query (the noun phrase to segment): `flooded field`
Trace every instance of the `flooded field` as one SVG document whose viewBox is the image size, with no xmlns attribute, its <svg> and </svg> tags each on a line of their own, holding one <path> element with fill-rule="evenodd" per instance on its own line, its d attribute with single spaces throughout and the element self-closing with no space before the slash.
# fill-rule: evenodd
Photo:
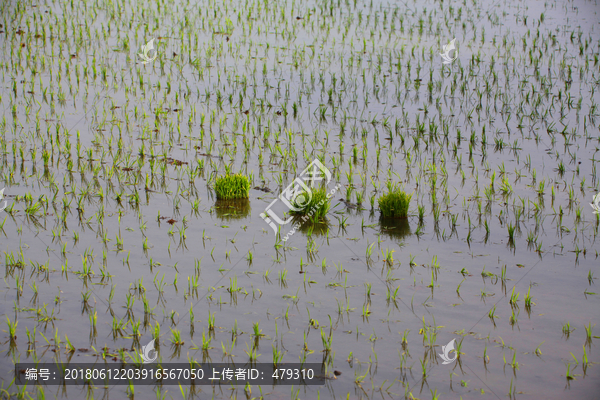
<svg viewBox="0 0 600 400">
<path fill-rule="evenodd" d="M 600 292 L 598 162 L 600 158 L 600 4 L 596 1 L 259 1 L 66 1 L 49 0 L 0 3 L 0 190 L 0 243 L 5 265 L 1 292 L 1 398 L 430 399 L 596 399 L 600 390 Z M 158 363 L 315 363 L 326 379 L 319 385 L 97 385 L 18 385 L 14 376 L 16 363 L 138 365 L 153 341 Z M 308 214 L 286 195 L 307 175 L 308 166 L 322 181 L 302 193 L 318 206 Z M 387 216 L 399 212 L 401 202 L 408 206 L 406 217 Z M 401 193 L 397 203 L 389 202 L 388 192 Z"/>
</svg>

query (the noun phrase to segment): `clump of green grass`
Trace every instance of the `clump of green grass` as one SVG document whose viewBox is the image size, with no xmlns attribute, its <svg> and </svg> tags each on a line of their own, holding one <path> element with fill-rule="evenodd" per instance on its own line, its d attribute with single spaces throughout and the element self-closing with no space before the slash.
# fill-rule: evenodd
<svg viewBox="0 0 600 400">
<path fill-rule="evenodd" d="M 245 199 L 249 198 L 250 182 L 247 176 L 240 174 L 228 174 L 228 175 L 217 177 L 215 183 L 215 188 L 217 199 L 229 200 L 230 199 Z"/>
<path fill-rule="evenodd" d="M 310 219 L 313 222 L 320 222 L 324 220 L 330 208 L 330 200 L 327 196 L 326 189 L 323 188 L 319 189 L 315 189 L 310 192 L 304 191 L 294 198 L 291 205 L 299 211 L 290 210 L 290 214 L 298 217 L 302 217 L 303 221 Z"/>
<path fill-rule="evenodd" d="M 399 185 L 388 182 L 388 193 L 385 194 L 378 199 L 379 206 L 381 213 L 381 217 L 386 218 L 406 218 L 412 194 L 408 194 L 401 189 Z"/>
</svg>

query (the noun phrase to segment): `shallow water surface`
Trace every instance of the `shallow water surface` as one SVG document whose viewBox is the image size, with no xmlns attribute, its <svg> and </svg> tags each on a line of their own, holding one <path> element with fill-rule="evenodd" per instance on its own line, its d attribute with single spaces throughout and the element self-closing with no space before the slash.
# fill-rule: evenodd
<svg viewBox="0 0 600 400">
<path fill-rule="evenodd" d="M 185 398 L 495 398 L 594 399 L 600 391 L 596 343 L 599 337 L 598 234 L 600 219 L 591 204 L 600 187 L 598 180 L 600 51 L 597 1 L 421 2 L 355 1 L 125 1 L 94 2 L 3 2 L 0 41 L 2 59 L 0 179 L 7 207 L 0 213 L 5 272 L 0 311 L 5 326 L 0 347 L 3 396 Z M 11 385 L 17 362 L 122 364 L 134 362 L 153 338 L 160 362 L 318 362 L 329 379 L 319 386 L 177 386 L 125 385 L 49 387 Z M 333 192 L 327 217 L 318 223 L 304 222 L 290 235 L 291 223 L 276 234 L 262 217 L 267 208 L 316 159 L 332 174 L 324 188 Z M 412 194 L 407 218 L 381 219 L 378 199 L 387 193 L 389 182 Z M 251 179 L 248 200 L 216 200 L 215 178 L 237 172 Z M 457 360 L 445 365 L 439 355 L 454 338 Z M 444 65 L 441 51 L 453 38 L 458 48 Z M 154 38 L 149 63 L 141 63 L 140 48 Z M 272 209 L 280 217 L 288 210 L 280 199 Z"/>
</svg>

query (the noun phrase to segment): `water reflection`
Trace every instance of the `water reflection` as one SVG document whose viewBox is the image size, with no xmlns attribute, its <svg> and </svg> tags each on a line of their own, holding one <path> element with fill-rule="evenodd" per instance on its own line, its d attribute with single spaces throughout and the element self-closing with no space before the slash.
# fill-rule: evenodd
<svg viewBox="0 0 600 400">
<path fill-rule="evenodd" d="M 292 222 L 292 225 L 298 224 L 298 230 L 307 236 L 313 236 L 318 237 L 326 235 L 330 227 L 330 223 L 326 220 L 321 222 L 303 221 L 302 217 L 295 217 Z"/>
<path fill-rule="evenodd" d="M 408 218 L 380 218 L 380 230 L 381 234 L 384 234 L 395 240 L 401 241 L 412 234 Z"/>
<path fill-rule="evenodd" d="M 227 221 L 225 220 L 243 219 L 249 217 L 250 215 L 251 208 L 249 199 L 232 199 L 230 200 L 216 200 L 214 208 L 216 213 L 216 216 L 222 220 Z"/>
</svg>

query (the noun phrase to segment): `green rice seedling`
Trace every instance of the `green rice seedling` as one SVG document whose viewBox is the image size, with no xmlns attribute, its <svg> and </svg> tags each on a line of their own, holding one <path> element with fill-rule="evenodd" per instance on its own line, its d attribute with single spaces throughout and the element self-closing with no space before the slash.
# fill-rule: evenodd
<svg viewBox="0 0 600 400">
<path fill-rule="evenodd" d="M 246 344 L 246 350 L 243 351 L 249 356 L 250 362 L 254 362 L 258 360 L 257 359 L 261 355 L 257 353 L 257 348 L 258 347 L 254 346 L 251 348 L 249 347 L 247 343 Z"/>
<path fill-rule="evenodd" d="M 81 293 L 82 299 L 83 309 L 86 310 L 89 308 L 89 301 L 91 294 L 92 291 L 90 289 L 89 291 Z M 133 297 L 132 295 L 131 297 Z"/>
<path fill-rule="evenodd" d="M 542 355 L 542 353 L 540 349 L 541 345 L 546 341 L 542 341 L 536 348 L 534 351 L 534 354 L 539 355 L 537 356 Z"/>
<path fill-rule="evenodd" d="M 112 334 L 115 339 L 118 335 L 123 336 L 123 329 L 125 329 L 125 327 L 126 323 L 113 316 L 112 327 Z"/>
<path fill-rule="evenodd" d="M 171 332 L 171 336 L 170 341 L 174 346 L 180 346 L 184 344 L 184 342 L 181 337 L 181 332 L 177 329 L 171 329 L 170 327 Z"/>
<path fill-rule="evenodd" d="M 458 215 L 454 214 L 452 214 L 450 215 L 451 221 L 451 226 L 453 230 L 456 230 L 457 222 Z"/>
<path fill-rule="evenodd" d="M 230 285 L 228 289 L 227 290 L 232 294 L 240 291 L 244 289 L 240 287 L 238 287 L 237 282 L 237 276 L 233 276 L 235 277 L 230 278 Z"/>
<path fill-rule="evenodd" d="M 215 313 L 212 313 L 209 311 L 208 323 L 209 327 L 209 331 L 214 331 L 215 325 Z"/>
<path fill-rule="evenodd" d="M 284 268 L 284 269 L 280 271 L 279 277 L 279 281 L 280 281 L 282 285 L 285 285 L 287 280 L 287 276 L 288 272 L 287 269 Z"/>
<path fill-rule="evenodd" d="M 541 242 L 537 245 L 536 249 L 536 253 L 537 252 L 541 254 L 542 252 L 542 250 L 541 250 L 543 242 Z"/>
<path fill-rule="evenodd" d="M 245 199 L 249 198 L 250 182 L 247 176 L 240 174 L 231 174 L 229 175 L 221 176 L 216 178 L 214 186 L 217 198 L 218 199 L 228 200 L 233 199 Z"/>
<path fill-rule="evenodd" d="M 575 377 L 571 372 L 571 363 L 567 363 L 566 379 L 569 381 L 569 380 L 573 380 L 577 379 Z"/>
<path fill-rule="evenodd" d="M 238 319 L 234 320 L 234 326 L 233 326 L 231 331 L 232 335 L 232 341 L 237 335 L 238 337 L 238 331 L 237 320 Z"/>
<path fill-rule="evenodd" d="M 371 290 L 372 284 L 365 282 L 365 296 L 367 301 L 370 302 L 371 300 Z"/>
<path fill-rule="evenodd" d="M 515 294 L 515 288 L 514 286 L 509 300 L 509 302 L 513 308 L 519 305 L 517 303 L 519 298 L 520 293 Z"/>
<path fill-rule="evenodd" d="M 285 352 L 279 350 L 279 348 L 274 345 L 272 345 L 273 357 L 273 364 L 276 366 L 280 363 L 282 359 L 285 354 Z"/>
<path fill-rule="evenodd" d="M 375 244 L 376 243 L 371 243 L 373 244 L 368 245 L 366 251 L 366 259 L 369 260 L 370 260 L 372 255 L 373 247 Z"/>
<path fill-rule="evenodd" d="M 131 381 L 128 381 L 128 384 L 126 392 L 129 398 L 133 399 L 135 391 L 133 381 L 129 380 Z"/>
<path fill-rule="evenodd" d="M 93 336 L 96 336 L 96 332 L 97 332 L 96 328 L 97 320 L 97 311 L 93 310 L 95 311 L 93 313 L 89 313 L 90 327 L 91 333 L 92 331 Z"/>
<path fill-rule="evenodd" d="M 322 327 L 321 330 L 321 336 L 323 347 L 323 352 L 327 354 L 331 352 L 332 348 L 332 344 L 333 336 L 331 333 L 328 337 L 324 332 Z"/>
<path fill-rule="evenodd" d="M 507 227 L 509 236 L 509 243 L 514 245 L 514 235 L 516 227 L 515 225 L 509 223 Z"/>
<path fill-rule="evenodd" d="M 563 335 L 564 335 L 568 337 L 569 336 L 571 332 L 572 332 L 577 328 L 571 328 L 570 323 L 568 322 L 564 324 L 563 325 L 562 329 Z"/>
<path fill-rule="evenodd" d="M 356 369 L 355 372 L 355 376 L 354 383 L 359 387 L 361 387 L 362 382 L 364 381 L 367 375 L 368 373 L 369 375 L 369 370 L 366 371 L 365 374 L 361 375 L 360 374 L 358 369 Z"/>
<path fill-rule="evenodd" d="M 425 359 L 425 356 L 423 360 L 419 359 L 419 361 L 421 365 L 422 378 L 424 381 L 427 375 L 427 365 L 428 363 L 426 357 Z"/>
<path fill-rule="evenodd" d="M 194 326 L 194 324 L 195 318 L 193 310 L 193 304 L 190 304 L 190 308 L 189 312 L 190 324 L 192 330 Z"/>
<path fill-rule="evenodd" d="M 378 200 L 381 216 L 385 218 L 406 218 L 408 214 L 408 209 L 412 195 L 413 194 L 407 194 L 403 191 L 401 189 L 399 185 L 395 185 L 391 182 L 388 182 L 388 192 L 379 198 Z"/>
<path fill-rule="evenodd" d="M 539 184 L 539 186 L 537 190 L 538 196 L 543 196 L 545 192 L 545 182 L 543 179 Z M 535 178 L 534 179 L 535 181 Z"/>
<path fill-rule="evenodd" d="M 594 324 L 592 327 L 591 321 L 586 327 L 584 324 L 584 327 L 586 331 L 586 344 L 591 345 L 592 341 L 592 334 L 593 326 L 595 326 Z"/>
<path fill-rule="evenodd" d="M 512 313 L 512 314 L 509 320 L 510 324 L 513 325 L 517 323 L 518 321 L 518 312 L 516 315 L 513 308 Z"/>
<path fill-rule="evenodd" d="M 513 353 L 513 355 L 512 362 L 510 364 L 513 369 L 519 369 L 519 364 L 516 360 L 516 349 Z"/>
<path fill-rule="evenodd" d="M 490 360 L 489 356 L 487 354 L 487 343 L 484 347 L 484 351 L 483 356 L 484 365 L 486 365 Z"/>
<path fill-rule="evenodd" d="M 32 334 L 26 326 L 26 333 L 28 340 L 28 347 L 34 347 L 36 342 L 36 340 L 37 326 L 36 328 L 34 325 L 33 332 Z"/>
<path fill-rule="evenodd" d="M 338 218 L 339 223 L 339 227 L 344 231 L 348 224 L 347 223 L 348 217 L 340 216 L 342 217 Z"/>
<path fill-rule="evenodd" d="M 6 232 L 4 230 L 4 225 L 6 222 L 7 218 L 6 216 L 0 225 L 0 230 L 4 232 L 6 236 Z"/>
<path fill-rule="evenodd" d="M 462 280 L 458 285 L 456 289 L 456 291 L 459 297 L 460 297 L 460 289 L 462 284 L 466 279 L 466 278 Z"/>
<path fill-rule="evenodd" d="M 66 353 L 69 354 L 74 353 L 75 351 L 75 347 L 70 341 L 68 337 L 68 336 L 65 335 L 66 345 Z"/>
<path fill-rule="evenodd" d="M 435 205 L 433 209 L 434 223 L 435 223 L 437 227 L 438 222 L 439 224 L 439 219 L 441 210 L 439 205 Z"/>
<path fill-rule="evenodd" d="M 188 276 L 188 293 L 191 294 L 195 294 L 197 297 L 198 292 L 199 280 L 199 275 L 197 274 L 193 276 Z"/>
<path fill-rule="evenodd" d="M 418 264 L 415 262 L 415 258 L 418 256 L 414 256 L 411 254 L 409 254 L 410 258 L 410 262 L 407 264 L 412 268 L 416 266 Z"/>
<path fill-rule="evenodd" d="M 290 214 L 300 218 L 302 222 L 309 220 L 313 222 L 320 222 L 324 220 L 330 208 L 330 200 L 327 196 L 326 188 L 314 189 L 310 192 L 304 191 L 294 198 L 292 204 L 294 209 L 290 210 Z"/>
<path fill-rule="evenodd" d="M 527 239 L 528 247 L 531 247 L 534 243 L 536 239 L 536 237 L 533 231 L 530 231 L 528 234 Z"/>
<path fill-rule="evenodd" d="M 529 309 L 530 307 L 531 309 L 532 304 L 536 304 L 532 302 L 532 296 L 531 298 L 530 293 L 531 285 L 528 289 L 528 291 L 525 297 L 525 307 Z"/>
<path fill-rule="evenodd" d="M 160 335 L 160 325 L 157 321 L 152 332 L 152 336 L 154 340 L 155 340 L 157 344 L 159 343 Z"/>
<path fill-rule="evenodd" d="M 131 336 L 135 339 L 133 340 L 137 340 L 142 334 L 140 331 L 140 328 L 141 322 L 139 321 L 135 322 L 131 322 L 132 331 Z"/>
<path fill-rule="evenodd" d="M 257 322 L 253 324 L 253 332 L 252 337 L 253 335 L 256 339 L 257 338 L 265 336 L 262 332 L 262 329 L 259 328 L 259 322 Z"/>
<path fill-rule="evenodd" d="M 497 276 L 495 274 L 491 272 L 486 270 L 486 266 L 484 264 L 484 267 L 481 273 L 481 276 L 484 278 L 488 277 L 492 278 Z"/>
<path fill-rule="evenodd" d="M 502 182 L 502 184 L 500 188 L 501 193 L 505 196 L 507 196 L 513 192 L 513 190 L 512 185 L 511 185 L 506 177 L 503 177 Z"/>
<path fill-rule="evenodd" d="M 362 205 L 363 201 L 363 193 L 357 191 L 355 197 L 356 195 L 356 204 L 360 207 Z"/>
<path fill-rule="evenodd" d="M 203 353 L 207 353 L 209 349 L 213 348 L 210 345 L 212 338 L 210 334 L 207 336 L 205 331 L 203 329 L 202 338 L 202 343 L 201 347 L 203 351 Z"/>
<path fill-rule="evenodd" d="M 394 262 L 393 253 L 396 251 L 394 250 L 385 249 L 385 251 L 382 251 L 382 255 L 384 256 L 384 261 L 387 265 L 392 266 Z"/>
<path fill-rule="evenodd" d="M 422 224 L 424 220 L 425 207 L 423 205 L 419 205 L 418 208 L 418 219 L 420 224 Z"/>
<path fill-rule="evenodd" d="M 177 311 L 173 310 L 171 310 L 170 314 L 169 312 L 169 317 L 172 325 L 177 325 L 177 322 L 175 320 L 175 316 L 179 316 L 179 313 Z"/>
<path fill-rule="evenodd" d="M 18 323 L 18 321 L 15 321 L 14 323 L 10 321 L 10 320 L 7 316 L 6 321 L 7 319 L 7 324 L 10 342 L 13 344 L 15 343 L 16 337 L 16 331 Z"/>
<path fill-rule="evenodd" d="M 408 339 L 407 341 L 408 333 L 411 331 L 407 329 L 403 332 L 402 336 L 401 343 L 404 348 L 408 343 Z"/>
</svg>

